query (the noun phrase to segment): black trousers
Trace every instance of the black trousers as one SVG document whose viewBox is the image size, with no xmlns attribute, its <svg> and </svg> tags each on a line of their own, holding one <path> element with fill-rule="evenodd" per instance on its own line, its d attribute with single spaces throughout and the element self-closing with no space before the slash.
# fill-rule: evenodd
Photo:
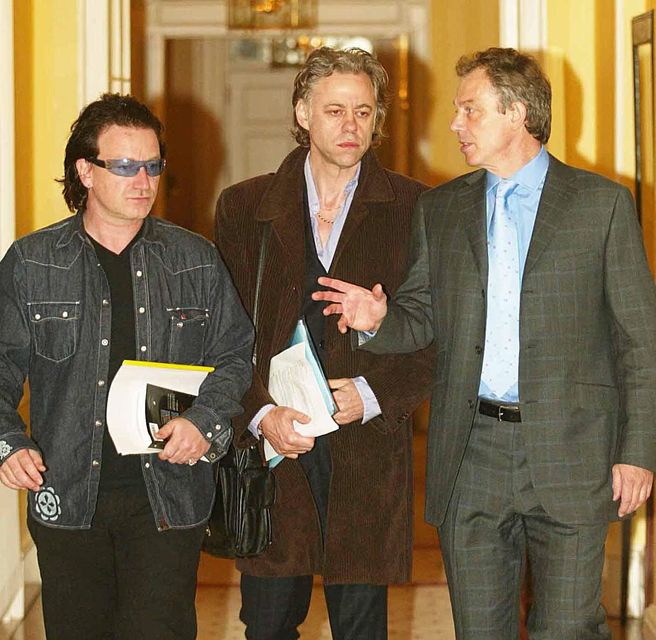
<svg viewBox="0 0 656 640">
<path fill-rule="evenodd" d="M 158 532 L 145 489 L 125 488 L 100 493 L 92 526 L 88 531 L 47 528 L 28 516 L 28 525 L 36 545 L 42 581 L 42 597 L 46 636 L 52 640 L 136 640 L 171 640 L 192 639 L 196 637 L 195 593 L 197 571 L 204 526 Z"/>
<path fill-rule="evenodd" d="M 528 557 L 532 587 L 532 603 L 527 622 L 530 640 L 610 640 L 611 636 L 600 601 L 601 581 L 607 523 L 596 523 L 575 525 L 559 522 L 546 513 L 533 486 L 526 456 L 524 432 L 532 426 L 524 423 L 499 422 L 494 418 L 477 415 L 444 523 L 439 529 L 456 631 L 457 640 L 516 640 L 519 636 L 519 600 L 524 557 Z"/>
<path fill-rule="evenodd" d="M 307 616 L 311 597 L 313 576 L 267 578 L 257 577 L 241 574 L 242 607 L 239 617 L 246 626 L 246 639 L 251 640 L 294 640 L 300 637 L 298 629 Z M 333 640 L 387 640 L 387 585 L 347 584 L 343 585 L 323 585 Z"/>
<path fill-rule="evenodd" d="M 310 604 L 313 576 L 301 576 L 265 578 L 242 574 L 241 581 L 242 608 L 239 617 L 246 626 L 246 639 L 251 640 L 293 640 L 299 637 L 298 628 L 306 618 Z M 333 640 L 387 640 L 387 586 L 366 584 L 323 585 Z M 317 438 L 313 449 L 299 458 L 308 479 L 318 511 L 322 534 L 325 530 L 330 480 L 332 470 L 327 438 Z"/>
</svg>

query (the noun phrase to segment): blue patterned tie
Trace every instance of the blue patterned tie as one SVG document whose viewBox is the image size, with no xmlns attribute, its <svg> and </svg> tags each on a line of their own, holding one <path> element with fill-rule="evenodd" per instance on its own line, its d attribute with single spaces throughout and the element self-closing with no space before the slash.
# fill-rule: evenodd
<svg viewBox="0 0 656 640">
<path fill-rule="evenodd" d="M 488 282 L 486 336 L 482 374 L 482 380 L 499 399 L 518 382 L 519 347 L 519 318 L 520 296 L 519 255 L 517 227 L 507 205 L 508 196 L 516 186 L 516 183 L 503 180 L 497 184 L 494 213 L 491 222 L 488 245 Z"/>
</svg>

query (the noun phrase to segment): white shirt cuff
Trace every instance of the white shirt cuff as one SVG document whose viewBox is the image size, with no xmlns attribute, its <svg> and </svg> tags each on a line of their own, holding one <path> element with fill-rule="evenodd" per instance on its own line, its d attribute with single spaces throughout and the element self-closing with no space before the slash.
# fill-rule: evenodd
<svg viewBox="0 0 656 640">
<path fill-rule="evenodd" d="M 256 414 L 249 424 L 248 429 L 255 438 L 259 439 L 258 428 L 263 418 L 267 415 L 270 410 L 277 405 L 271 404 L 267 404 L 262 407 Z"/>
<path fill-rule="evenodd" d="M 375 417 L 382 414 L 382 411 L 374 393 L 366 380 L 363 376 L 352 378 L 356 388 L 362 400 L 364 407 L 362 422 L 363 424 Z"/>
</svg>

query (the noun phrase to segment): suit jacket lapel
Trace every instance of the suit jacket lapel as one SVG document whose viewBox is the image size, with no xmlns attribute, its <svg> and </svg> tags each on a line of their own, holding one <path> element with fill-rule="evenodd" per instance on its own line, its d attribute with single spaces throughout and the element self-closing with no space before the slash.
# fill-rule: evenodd
<svg viewBox="0 0 656 640">
<path fill-rule="evenodd" d="M 460 208 L 465 230 L 474 256 L 474 260 L 480 276 L 482 286 L 486 288 L 488 275 L 487 260 L 487 240 L 485 180 L 486 172 L 483 170 L 468 174 L 458 195 L 458 207 Z"/>
<path fill-rule="evenodd" d="M 568 168 L 552 156 L 550 156 L 550 162 L 537 213 L 524 271 L 525 274 L 533 268 L 544 250 L 551 241 L 557 229 L 562 225 L 561 220 L 566 215 L 569 204 L 572 200 L 574 187 L 569 175 Z"/>
</svg>

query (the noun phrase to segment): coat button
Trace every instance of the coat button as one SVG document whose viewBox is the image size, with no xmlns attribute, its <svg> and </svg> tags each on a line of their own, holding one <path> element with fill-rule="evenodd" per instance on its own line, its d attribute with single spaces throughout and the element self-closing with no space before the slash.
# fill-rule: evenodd
<svg viewBox="0 0 656 640">
<path fill-rule="evenodd" d="M 475 348 L 475 353 L 479 355 L 483 353 L 483 349 L 481 345 L 476 345 Z"/>
<path fill-rule="evenodd" d="M 476 403 L 472 400 L 468 400 L 468 406 L 471 410 L 472 409 L 474 408 Z"/>
</svg>

